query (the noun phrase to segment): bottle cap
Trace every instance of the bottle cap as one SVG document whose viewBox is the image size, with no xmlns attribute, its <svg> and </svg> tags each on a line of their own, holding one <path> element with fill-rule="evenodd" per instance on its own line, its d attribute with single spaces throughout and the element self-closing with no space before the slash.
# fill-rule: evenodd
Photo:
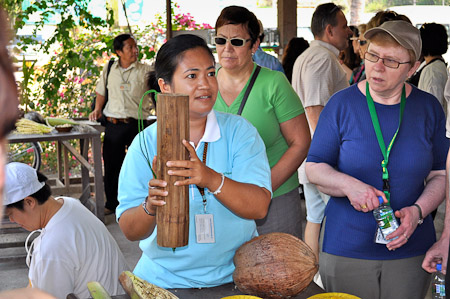
<svg viewBox="0 0 450 299">
<path fill-rule="evenodd" d="M 436 266 L 437 271 L 442 271 L 442 266 L 439 262 Z"/>
<path fill-rule="evenodd" d="M 378 196 L 379 201 L 380 205 L 382 205 L 384 201 L 382 196 Z"/>
</svg>

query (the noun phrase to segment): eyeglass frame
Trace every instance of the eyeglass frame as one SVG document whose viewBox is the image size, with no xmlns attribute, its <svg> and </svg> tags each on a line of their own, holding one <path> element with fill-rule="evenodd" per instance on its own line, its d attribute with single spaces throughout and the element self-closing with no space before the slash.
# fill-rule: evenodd
<svg viewBox="0 0 450 299">
<path fill-rule="evenodd" d="M 369 42 L 366 40 L 362 40 L 357 37 L 351 37 L 350 39 L 351 41 L 355 41 L 358 42 L 359 45 L 362 46 L 367 44 Z"/>
<path fill-rule="evenodd" d="M 398 69 L 401 64 L 408 64 L 412 62 L 410 61 L 405 62 L 401 62 L 388 58 L 382 58 L 375 54 L 371 53 L 367 51 L 364 54 L 364 59 L 369 61 L 373 63 L 376 63 L 381 59 L 384 66 L 385 66 L 392 69 Z M 385 60 L 388 60 L 397 63 L 397 67 L 386 65 Z M 367 58 L 366 59 L 367 54 L 372 55 L 372 56 L 377 58 L 376 61 L 373 61 Z"/>
<path fill-rule="evenodd" d="M 362 46 L 366 45 L 368 42 L 369 41 L 365 40 L 357 39 L 359 45 Z"/>
<path fill-rule="evenodd" d="M 217 47 L 217 45 L 221 46 L 225 46 L 228 41 L 233 47 L 244 47 L 247 42 L 251 41 L 251 38 L 247 39 L 241 38 L 230 38 L 230 39 L 220 36 L 215 36 L 213 37 L 214 43 Z M 234 40 L 239 40 L 243 42 L 243 44 L 239 46 L 237 45 L 233 45 L 232 41 Z M 226 42 L 222 44 L 218 44 L 216 41 L 217 38 L 224 39 L 225 41 Z"/>
</svg>

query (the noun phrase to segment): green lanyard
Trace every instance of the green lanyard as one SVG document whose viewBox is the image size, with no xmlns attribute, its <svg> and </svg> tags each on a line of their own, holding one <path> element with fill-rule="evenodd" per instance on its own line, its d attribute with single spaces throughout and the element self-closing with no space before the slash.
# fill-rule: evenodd
<svg viewBox="0 0 450 299">
<path fill-rule="evenodd" d="M 405 84 L 402 90 L 400 107 L 399 124 L 397 130 L 391 140 L 387 149 L 386 148 L 380 126 L 375 107 L 373 99 L 370 94 L 369 88 L 369 84 L 370 83 L 366 82 L 366 97 L 370 114 L 372 121 L 373 126 L 377 137 L 378 143 L 384 158 L 381 164 L 382 168 L 383 190 L 388 201 L 390 204 L 390 193 L 389 176 L 387 168 L 390 152 L 400 128 L 402 120 L 406 102 L 406 97 Z"/>
</svg>

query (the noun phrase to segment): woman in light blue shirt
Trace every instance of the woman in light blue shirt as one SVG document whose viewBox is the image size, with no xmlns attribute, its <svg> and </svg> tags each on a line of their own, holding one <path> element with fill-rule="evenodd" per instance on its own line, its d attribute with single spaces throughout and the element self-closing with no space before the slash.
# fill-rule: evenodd
<svg viewBox="0 0 450 299">
<path fill-rule="evenodd" d="M 131 240 L 140 240 L 140 247 L 143 253 L 134 270 L 135 274 L 150 282 L 165 288 L 178 288 L 211 287 L 231 282 L 234 269 L 233 260 L 235 251 L 244 243 L 257 235 L 254 219 L 260 219 L 266 215 L 271 196 L 270 168 L 266 157 L 264 144 L 254 127 L 246 120 L 238 116 L 217 112 L 212 109 L 216 99 L 218 86 L 215 74 L 215 62 L 210 50 L 202 39 L 193 35 L 181 35 L 169 40 L 158 52 L 155 65 L 155 72 L 149 82 L 157 82 L 162 93 L 189 94 L 190 142 L 182 141 L 189 153 L 191 158 L 185 161 L 169 161 L 167 166 L 179 168 L 168 174 L 187 178 L 176 182 L 177 186 L 189 185 L 189 242 L 187 246 L 175 249 L 159 247 L 156 242 L 156 208 L 165 204 L 163 200 L 157 200 L 157 196 L 169 196 L 165 188 L 167 182 L 153 178 L 139 143 L 138 137 L 134 140 L 127 153 L 119 178 L 119 204 L 116 213 L 119 224 L 126 237 Z M 197 240 L 196 236 L 195 217 L 210 215 L 214 226 L 213 235 L 207 240 Z M 152 161 L 156 154 L 157 142 L 157 123 L 140 133 L 146 142 L 148 150 L 146 154 Z M 198 191 L 204 187 L 205 199 Z M 205 156 L 206 163 L 201 162 Z M 206 212 L 204 205 L 206 199 Z"/>
</svg>

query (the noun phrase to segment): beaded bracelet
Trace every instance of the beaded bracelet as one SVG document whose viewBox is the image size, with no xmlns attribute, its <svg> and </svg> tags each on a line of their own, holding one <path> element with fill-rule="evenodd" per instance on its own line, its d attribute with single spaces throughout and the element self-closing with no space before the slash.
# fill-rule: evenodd
<svg viewBox="0 0 450 299">
<path fill-rule="evenodd" d="M 217 195 L 217 194 L 221 193 L 221 190 L 224 184 L 225 177 L 223 173 L 219 173 L 221 174 L 221 183 L 216 191 L 212 192 L 213 195 Z"/>
</svg>

